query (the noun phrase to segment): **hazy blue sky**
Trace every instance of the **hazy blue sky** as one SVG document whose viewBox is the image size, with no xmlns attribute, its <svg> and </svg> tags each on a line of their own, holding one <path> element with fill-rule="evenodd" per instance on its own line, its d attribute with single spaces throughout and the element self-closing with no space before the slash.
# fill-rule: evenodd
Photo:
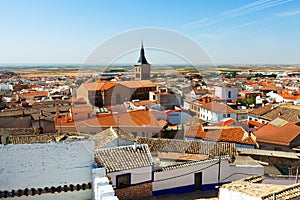
<svg viewBox="0 0 300 200">
<path fill-rule="evenodd" d="M 89 54 L 100 44 L 112 37 L 122 32 L 145 27 L 156 27 L 170 29 L 186 35 L 201 45 L 208 53 L 215 63 L 257 63 L 300 64 L 300 0 L 265 0 L 255 1 L 245 0 L 241 1 L 233 0 L 143 0 L 109 0 L 105 1 L 63 0 L 0 0 L 0 63 L 83 63 Z M 163 62 L 157 55 L 154 60 L 148 52 L 147 57 L 156 63 Z M 130 59 L 121 61 L 135 62 Z M 147 48 L 148 41 L 144 41 Z"/>
</svg>

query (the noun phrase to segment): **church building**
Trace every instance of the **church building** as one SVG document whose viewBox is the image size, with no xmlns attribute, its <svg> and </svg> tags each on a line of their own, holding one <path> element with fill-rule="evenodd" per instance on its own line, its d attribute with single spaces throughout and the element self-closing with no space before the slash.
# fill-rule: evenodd
<svg viewBox="0 0 300 200">
<path fill-rule="evenodd" d="M 144 47 L 143 46 L 143 42 L 142 45 L 140 52 L 140 56 L 138 62 L 135 66 L 135 80 L 150 80 L 150 65 L 147 61 L 145 55 Z"/>
</svg>

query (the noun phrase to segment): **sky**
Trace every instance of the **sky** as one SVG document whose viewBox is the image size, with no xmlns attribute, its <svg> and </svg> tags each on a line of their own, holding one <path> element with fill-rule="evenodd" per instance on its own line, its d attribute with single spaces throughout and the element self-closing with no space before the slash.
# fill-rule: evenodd
<svg viewBox="0 0 300 200">
<path fill-rule="evenodd" d="M 245 0 L 241 1 L 233 0 L 187 0 L 94 0 L 0 0 L 0 64 L 19 63 L 84 63 L 89 56 L 98 46 L 119 35 L 132 30 L 152 27 L 169 30 L 185 36 L 196 43 L 205 50 L 213 62 L 217 64 L 300 64 L 300 0 Z M 133 52 L 121 58 L 118 62 L 135 62 L 138 58 L 138 50 L 142 39 L 145 46 L 147 59 L 154 63 L 177 62 L 181 60 L 170 54 L 151 50 L 147 51 L 147 43 L 150 47 L 155 38 L 144 40 L 143 35 L 129 41 L 137 45 L 135 57 Z M 115 44 L 112 48 L 119 48 Z"/>
</svg>

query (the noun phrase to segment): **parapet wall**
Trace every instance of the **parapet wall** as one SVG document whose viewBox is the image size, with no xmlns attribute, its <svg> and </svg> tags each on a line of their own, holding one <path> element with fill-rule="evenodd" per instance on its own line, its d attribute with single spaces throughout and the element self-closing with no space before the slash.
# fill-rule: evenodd
<svg viewBox="0 0 300 200">
<path fill-rule="evenodd" d="M 0 145 L 0 191 L 24 190 L 27 188 L 48 188 L 69 185 L 86 184 L 90 183 L 92 179 L 91 169 L 94 162 L 94 157 L 93 153 L 95 144 L 94 141 L 78 141 L 74 142 L 50 143 Z"/>
</svg>

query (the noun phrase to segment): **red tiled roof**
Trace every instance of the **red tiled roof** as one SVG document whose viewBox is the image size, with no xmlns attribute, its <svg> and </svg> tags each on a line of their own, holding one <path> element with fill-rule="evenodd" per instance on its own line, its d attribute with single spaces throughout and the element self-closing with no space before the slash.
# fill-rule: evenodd
<svg viewBox="0 0 300 200">
<path fill-rule="evenodd" d="M 107 82 L 102 86 L 101 90 L 107 90 L 113 87 L 118 83 L 116 82 Z"/>
<path fill-rule="evenodd" d="M 272 84 L 269 84 L 259 89 L 262 91 L 266 90 L 269 91 L 269 90 L 276 91 L 277 89 L 277 87 L 276 86 Z"/>
<path fill-rule="evenodd" d="M 300 96 L 296 96 L 289 94 L 281 94 L 279 95 L 286 99 L 288 99 L 295 100 L 300 99 Z"/>
<path fill-rule="evenodd" d="M 48 91 L 32 91 L 28 93 L 19 94 L 19 98 L 34 97 L 39 97 L 43 96 L 48 97 Z"/>
<path fill-rule="evenodd" d="M 257 108 L 249 113 L 251 114 L 249 115 L 260 116 L 272 110 L 272 109 L 274 105 L 270 104 L 267 105 L 262 107 Z"/>
<path fill-rule="evenodd" d="M 126 87 L 130 88 L 134 88 L 149 87 L 156 87 L 156 85 L 152 82 L 149 80 L 143 80 L 139 81 L 123 81 L 117 82 L 120 84 Z"/>
<path fill-rule="evenodd" d="M 94 91 L 102 89 L 100 88 L 106 83 L 100 82 L 92 82 L 90 83 L 86 82 L 82 84 L 85 89 L 86 87 L 86 90 L 90 91 Z"/>
<path fill-rule="evenodd" d="M 128 126 L 139 126 L 143 127 L 146 126 L 159 127 L 161 126 L 156 119 L 152 113 L 148 110 L 136 110 L 138 111 L 133 111 L 125 113 L 115 114 L 105 114 L 101 115 L 96 118 L 93 118 L 81 121 L 83 123 L 78 123 L 84 126 L 99 126 L 106 127 L 113 126 L 111 127 L 120 126 Z"/>
<path fill-rule="evenodd" d="M 300 134 L 300 127 L 296 125 L 281 119 L 280 120 L 284 122 L 283 125 L 274 125 L 271 123 L 280 118 L 277 118 L 266 125 L 259 128 L 254 131 L 253 133 L 256 137 L 257 138 L 257 142 L 260 142 L 274 144 L 280 145 L 289 146 L 292 141 Z"/>
<path fill-rule="evenodd" d="M 208 110 L 218 113 L 236 113 L 236 111 L 234 110 L 229 106 L 225 104 L 219 103 L 211 102 L 209 103 L 203 104 L 201 107 Z"/>
<path fill-rule="evenodd" d="M 224 121 L 221 121 L 214 124 L 212 125 L 215 126 L 227 126 L 237 121 L 231 118 L 228 119 Z"/>
<path fill-rule="evenodd" d="M 185 137 L 198 138 L 202 139 L 205 138 L 206 133 L 203 129 L 203 126 L 201 125 L 196 125 L 192 126 L 188 127 L 188 128 L 185 133 Z"/>
<path fill-rule="evenodd" d="M 242 127 L 224 127 L 221 129 L 214 130 L 206 132 L 204 131 L 202 126 L 191 126 L 187 131 L 185 134 L 185 137 L 190 137 L 213 141 L 226 142 L 238 143 L 241 144 L 256 145 L 256 143 L 255 139 L 253 135 L 249 136 L 249 133 L 245 131 Z"/>
<path fill-rule="evenodd" d="M 223 129 L 217 130 L 207 132 L 206 136 L 205 137 L 206 140 L 214 140 L 222 142 L 230 142 L 235 143 L 252 145 L 256 145 L 256 143 L 255 139 L 251 134 L 249 137 L 249 133 L 245 131 L 242 127 L 224 127 Z"/>
<path fill-rule="evenodd" d="M 251 125 L 253 125 L 257 127 L 261 126 L 261 123 L 253 120 L 249 120 L 248 124 Z"/>
<path fill-rule="evenodd" d="M 158 103 L 155 101 L 145 100 L 141 100 L 139 101 L 135 101 L 131 103 L 134 104 L 136 106 L 140 106 L 143 105 L 141 106 L 149 105 L 153 105 Z"/>
</svg>

